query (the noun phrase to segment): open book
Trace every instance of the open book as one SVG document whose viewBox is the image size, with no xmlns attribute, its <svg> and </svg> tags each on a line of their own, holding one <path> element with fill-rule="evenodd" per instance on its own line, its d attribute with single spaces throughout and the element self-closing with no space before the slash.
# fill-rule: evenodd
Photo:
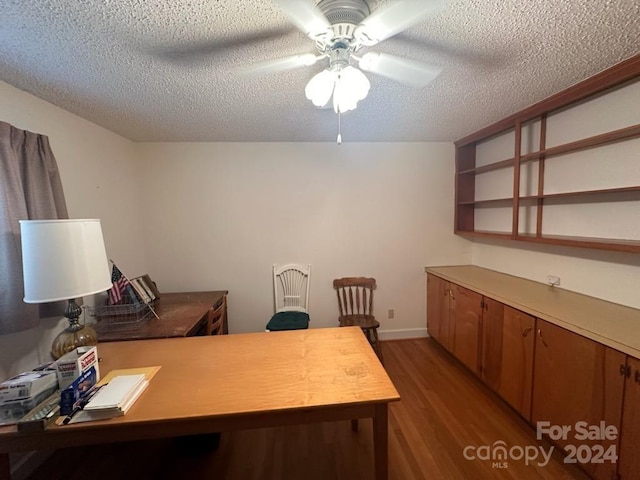
<svg viewBox="0 0 640 480">
<path fill-rule="evenodd" d="M 85 406 L 72 417 L 69 423 L 74 423 L 111 418 L 118 416 L 124 415 L 131 407 L 146 388 L 149 383 L 146 375 L 142 373 L 131 375 L 121 375 L 113 377 L 109 382 L 98 387 L 99 389 L 91 398 Z"/>
</svg>

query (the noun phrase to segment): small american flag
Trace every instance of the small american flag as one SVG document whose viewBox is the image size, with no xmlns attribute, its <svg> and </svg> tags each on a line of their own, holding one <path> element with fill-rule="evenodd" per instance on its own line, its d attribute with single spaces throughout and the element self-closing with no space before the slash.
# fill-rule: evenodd
<svg viewBox="0 0 640 480">
<path fill-rule="evenodd" d="M 111 279 L 113 284 L 112 288 L 108 291 L 109 303 L 113 305 L 121 301 L 126 288 L 129 284 L 128 280 L 117 267 L 114 263 L 112 270 L 112 274 Z"/>
</svg>

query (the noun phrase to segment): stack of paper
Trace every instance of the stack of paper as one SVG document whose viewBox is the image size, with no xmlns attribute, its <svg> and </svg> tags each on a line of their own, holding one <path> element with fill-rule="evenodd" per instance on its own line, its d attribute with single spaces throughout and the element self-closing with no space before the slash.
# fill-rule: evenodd
<svg viewBox="0 0 640 480">
<path fill-rule="evenodd" d="M 145 374 L 137 374 L 133 375 L 120 375 L 114 377 L 98 391 L 84 407 L 83 410 L 72 418 L 71 423 L 110 418 L 123 415 L 128 411 L 148 385 L 149 382 Z"/>
</svg>

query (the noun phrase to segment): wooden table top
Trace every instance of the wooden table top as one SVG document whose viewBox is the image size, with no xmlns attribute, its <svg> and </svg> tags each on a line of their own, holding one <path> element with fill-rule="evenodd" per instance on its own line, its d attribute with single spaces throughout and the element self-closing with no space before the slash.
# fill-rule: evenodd
<svg viewBox="0 0 640 480">
<path fill-rule="evenodd" d="M 134 330 L 97 331 L 99 342 L 106 342 L 128 340 L 136 340 L 190 336 L 194 334 L 205 320 L 204 318 L 210 308 L 221 300 L 228 291 L 208 291 L 200 292 L 163 293 L 154 305 L 154 309 L 160 318 L 156 318 L 151 314 Z"/>
<path fill-rule="evenodd" d="M 517 309 L 630 355 L 640 358 L 640 310 L 537 282 L 475 266 L 426 267 L 426 271 Z"/>
<path fill-rule="evenodd" d="M 149 431 L 149 436 L 168 435 L 182 423 L 191 422 L 195 425 L 221 426 L 215 420 L 232 421 L 235 426 L 248 417 L 246 429 L 275 413 L 281 420 L 291 418 L 303 424 L 305 415 L 314 422 L 313 412 L 344 408 L 346 415 L 364 406 L 373 406 L 399 400 L 399 394 L 359 327 L 343 327 L 287 331 L 105 343 L 97 345 L 102 376 L 113 369 L 161 365 L 160 369 L 140 397 L 126 415 L 107 420 L 50 427 L 44 434 L 17 434 L 14 426 L 0 427 L 0 451 L 40 447 L 46 438 L 53 445 L 99 443 L 98 438 L 126 439 L 131 432 Z M 87 431 L 96 437 L 89 439 Z"/>
<path fill-rule="evenodd" d="M 163 365 L 150 384 L 145 402 L 130 418 L 138 420 L 149 420 L 212 415 L 227 415 L 301 408 L 310 408 L 349 403 L 390 401 L 399 399 L 397 391 L 359 328 L 353 327 L 254 333 L 155 341 L 117 343 L 99 346 L 99 355 L 103 360 L 100 367 L 105 373 L 122 365 Z"/>
</svg>

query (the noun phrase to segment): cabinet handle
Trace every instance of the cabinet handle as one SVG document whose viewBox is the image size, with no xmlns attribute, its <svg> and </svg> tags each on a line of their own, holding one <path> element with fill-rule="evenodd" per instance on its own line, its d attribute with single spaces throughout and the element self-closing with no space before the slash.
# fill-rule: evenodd
<svg viewBox="0 0 640 480">
<path fill-rule="evenodd" d="M 527 337 L 530 332 L 531 332 L 532 328 L 533 327 L 528 327 L 522 331 L 522 335 L 523 337 Z"/>
<path fill-rule="evenodd" d="M 624 365 L 626 364 L 621 364 L 619 370 L 621 375 L 628 378 L 631 374 L 631 370 L 630 366 Z"/>
<path fill-rule="evenodd" d="M 640 371 L 636 370 L 634 375 L 636 383 L 640 383 Z"/>
<path fill-rule="evenodd" d="M 537 332 L 540 339 L 542 343 L 545 347 L 548 347 L 548 345 L 545 341 L 542 335 L 542 333 L 541 329 L 538 329 Z"/>
</svg>

